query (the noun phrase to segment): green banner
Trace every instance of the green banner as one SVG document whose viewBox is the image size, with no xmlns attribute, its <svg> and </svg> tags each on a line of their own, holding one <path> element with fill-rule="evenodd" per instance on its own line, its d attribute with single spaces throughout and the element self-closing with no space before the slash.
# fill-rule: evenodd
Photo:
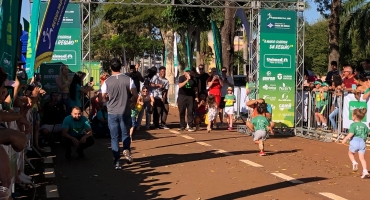
<svg viewBox="0 0 370 200">
<path fill-rule="evenodd" d="M 82 70 L 82 66 L 81 59 L 82 61 L 81 52 L 81 25 L 80 4 L 72 3 L 71 1 L 68 5 L 64 15 L 63 20 L 61 27 L 59 31 L 51 61 L 49 62 L 61 62 L 68 65 L 70 70 L 74 72 Z M 40 9 L 40 13 L 45 13 L 47 3 L 42 2 Z"/>
<path fill-rule="evenodd" d="M 271 105 L 272 109 L 272 120 L 278 125 L 275 127 L 294 127 L 295 101 L 295 96 L 296 84 L 295 80 L 296 70 L 296 47 L 297 15 L 295 11 L 269 10 L 261 10 L 260 14 L 261 20 L 260 27 L 260 32 L 259 77 L 259 98 L 264 98 L 267 103 Z"/>
<path fill-rule="evenodd" d="M 215 54 L 216 68 L 219 74 L 221 74 L 222 62 L 222 51 L 221 36 L 218 28 L 215 22 L 213 21 L 211 21 L 212 33 L 213 37 L 214 49 Z"/>
<path fill-rule="evenodd" d="M 16 63 L 18 59 L 18 49 L 20 41 L 20 30 L 21 32 L 20 19 L 21 7 L 22 1 L 8 0 L 2 0 L 0 3 L 0 52 L 1 59 L 0 62 L 0 66 L 3 67 L 7 74 L 9 79 L 14 80 L 15 76 L 15 69 Z"/>
</svg>

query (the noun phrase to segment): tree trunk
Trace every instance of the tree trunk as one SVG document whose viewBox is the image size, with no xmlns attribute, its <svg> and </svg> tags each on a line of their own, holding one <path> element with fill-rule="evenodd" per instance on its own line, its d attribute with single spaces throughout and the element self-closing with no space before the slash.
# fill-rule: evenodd
<svg viewBox="0 0 370 200">
<path fill-rule="evenodd" d="M 197 27 L 196 32 L 195 38 L 196 40 L 196 67 L 197 67 L 202 63 L 201 60 L 201 46 L 200 42 L 201 44 L 200 33 L 201 35 L 199 27 Z"/>
<path fill-rule="evenodd" d="M 331 9 L 331 13 L 329 17 L 328 34 L 329 32 L 329 56 L 328 71 L 332 70 L 331 69 L 331 64 L 330 66 L 331 61 L 336 61 L 339 63 L 340 54 L 339 53 L 339 40 L 340 18 L 341 0 L 333 0 L 332 2 Z"/>
<path fill-rule="evenodd" d="M 235 21 L 234 17 L 235 9 L 231 8 L 225 8 L 225 17 L 223 26 L 221 32 L 222 53 L 222 59 L 223 67 L 226 67 L 228 70 L 228 74 L 232 76 L 233 74 L 233 65 L 234 45 L 234 39 L 235 25 Z M 225 5 L 229 3 L 229 1 L 225 1 Z"/>
<path fill-rule="evenodd" d="M 175 86 L 174 88 L 175 82 L 174 63 L 174 51 L 173 53 L 174 45 L 174 33 L 172 29 L 166 31 L 165 30 L 161 30 L 161 34 L 163 39 L 164 44 L 167 50 L 166 59 L 166 78 L 168 79 L 170 87 L 169 86 L 168 96 L 171 97 L 170 95 L 173 95 L 175 92 Z"/>
<path fill-rule="evenodd" d="M 246 71 L 250 69 L 247 69 L 247 68 L 248 63 L 247 65 L 249 58 L 248 60 L 249 55 L 248 55 L 249 53 L 248 48 L 249 42 L 248 44 L 249 39 L 246 34 L 244 30 L 243 33 L 243 43 L 244 41 L 243 46 L 243 74 L 246 75 L 247 75 L 248 71 Z"/>
</svg>

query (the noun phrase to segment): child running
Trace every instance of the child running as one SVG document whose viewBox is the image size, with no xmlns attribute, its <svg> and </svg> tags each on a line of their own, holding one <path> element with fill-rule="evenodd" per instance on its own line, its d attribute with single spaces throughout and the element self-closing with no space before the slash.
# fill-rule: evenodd
<svg viewBox="0 0 370 200">
<path fill-rule="evenodd" d="M 362 109 L 357 109 L 353 110 L 352 118 L 354 122 L 350 125 L 349 132 L 347 136 L 342 140 L 342 144 L 343 144 L 347 143 L 345 142 L 350 139 L 350 144 L 349 148 L 348 155 L 351 161 L 352 161 L 353 171 L 357 171 L 358 169 L 358 164 L 354 157 L 354 153 L 358 152 L 359 159 L 361 163 L 363 170 L 361 178 L 365 178 L 370 176 L 369 175 L 367 168 L 367 164 L 365 159 L 366 143 L 367 138 L 370 131 L 368 127 L 363 123 L 361 122 L 367 112 L 367 108 L 360 108 Z"/>
<path fill-rule="evenodd" d="M 207 103 L 208 115 L 208 119 L 207 132 L 210 133 L 212 127 L 215 119 L 216 119 L 218 107 L 217 106 L 216 100 L 214 95 L 210 94 L 209 95 L 207 98 Z"/>
<path fill-rule="evenodd" d="M 137 127 L 137 117 L 138 115 L 141 111 L 144 104 L 144 102 L 138 98 L 137 102 L 133 102 L 130 104 L 131 110 L 131 115 L 132 125 L 130 129 L 130 136 L 132 142 L 132 137 L 135 127 Z"/>
<path fill-rule="evenodd" d="M 266 109 L 266 105 L 262 104 L 258 105 L 256 109 L 258 115 L 254 117 L 251 122 L 249 120 L 246 125 L 252 131 L 254 131 L 253 138 L 254 142 L 259 145 L 260 152 L 260 156 L 264 156 L 266 155 L 264 151 L 264 141 L 267 135 L 267 131 L 270 131 L 272 135 L 273 133 L 269 120 L 263 114 L 267 112 Z"/>
<path fill-rule="evenodd" d="M 228 87 L 227 92 L 228 90 L 228 94 L 224 96 L 225 106 L 225 110 L 224 110 L 228 125 L 228 130 L 232 130 L 233 124 L 233 123 L 234 105 L 236 97 L 233 94 L 233 89 L 232 87 Z"/>
</svg>

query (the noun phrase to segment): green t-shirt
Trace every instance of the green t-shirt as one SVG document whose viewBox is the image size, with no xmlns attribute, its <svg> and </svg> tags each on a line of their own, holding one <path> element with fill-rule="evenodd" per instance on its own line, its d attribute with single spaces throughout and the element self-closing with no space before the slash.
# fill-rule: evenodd
<svg viewBox="0 0 370 200">
<path fill-rule="evenodd" d="M 349 133 L 353 133 L 354 135 L 354 137 L 358 137 L 364 139 L 364 141 L 366 141 L 368 136 L 368 134 L 370 131 L 369 129 L 364 123 L 360 122 L 354 122 L 350 125 L 349 132 Z"/>
<path fill-rule="evenodd" d="M 316 103 L 316 107 L 319 107 L 320 108 L 328 104 L 328 103 L 327 94 L 328 96 L 327 92 L 324 92 L 323 94 L 323 98 L 321 98 L 321 94 L 320 92 L 316 92 L 315 95 Z"/>
<path fill-rule="evenodd" d="M 231 94 L 232 95 L 228 94 L 226 94 L 224 99 L 226 100 L 225 103 L 225 107 L 232 107 L 234 103 L 235 98 L 236 99 L 235 95 Z"/>
<path fill-rule="evenodd" d="M 367 88 L 364 92 L 365 95 L 367 93 L 370 92 L 370 88 Z"/>
<path fill-rule="evenodd" d="M 263 130 L 267 131 L 267 128 L 270 124 L 268 120 L 265 116 L 259 115 L 255 117 L 254 117 L 251 122 L 253 124 L 255 131 L 259 130 Z"/>
<path fill-rule="evenodd" d="M 68 132 L 71 136 L 76 137 L 80 136 L 85 134 L 85 130 L 86 131 L 92 128 L 91 127 L 90 124 L 88 120 L 85 116 L 81 116 L 80 120 L 79 121 L 75 121 L 71 115 L 68 115 L 64 120 L 62 124 L 62 129 L 68 129 Z"/>
<path fill-rule="evenodd" d="M 133 109 L 131 109 L 131 117 L 136 117 L 139 113 L 138 109 L 136 107 Z"/>
</svg>

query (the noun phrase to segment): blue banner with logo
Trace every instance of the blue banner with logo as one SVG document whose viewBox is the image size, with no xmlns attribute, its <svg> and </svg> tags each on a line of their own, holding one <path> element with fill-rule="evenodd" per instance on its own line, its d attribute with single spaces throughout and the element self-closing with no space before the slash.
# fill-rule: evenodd
<svg viewBox="0 0 370 200">
<path fill-rule="evenodd" d="M 37 41 L 36 54 L 36 59 L 34 67 L 35 71 L 43 62 L 47 62 L 51 60 L 59 30 L 62 23 L 64 14 L 68 4 L 70 0 L 49 0 L 46 10 L 39 33 L 39 36 Z"/>
</svg>

